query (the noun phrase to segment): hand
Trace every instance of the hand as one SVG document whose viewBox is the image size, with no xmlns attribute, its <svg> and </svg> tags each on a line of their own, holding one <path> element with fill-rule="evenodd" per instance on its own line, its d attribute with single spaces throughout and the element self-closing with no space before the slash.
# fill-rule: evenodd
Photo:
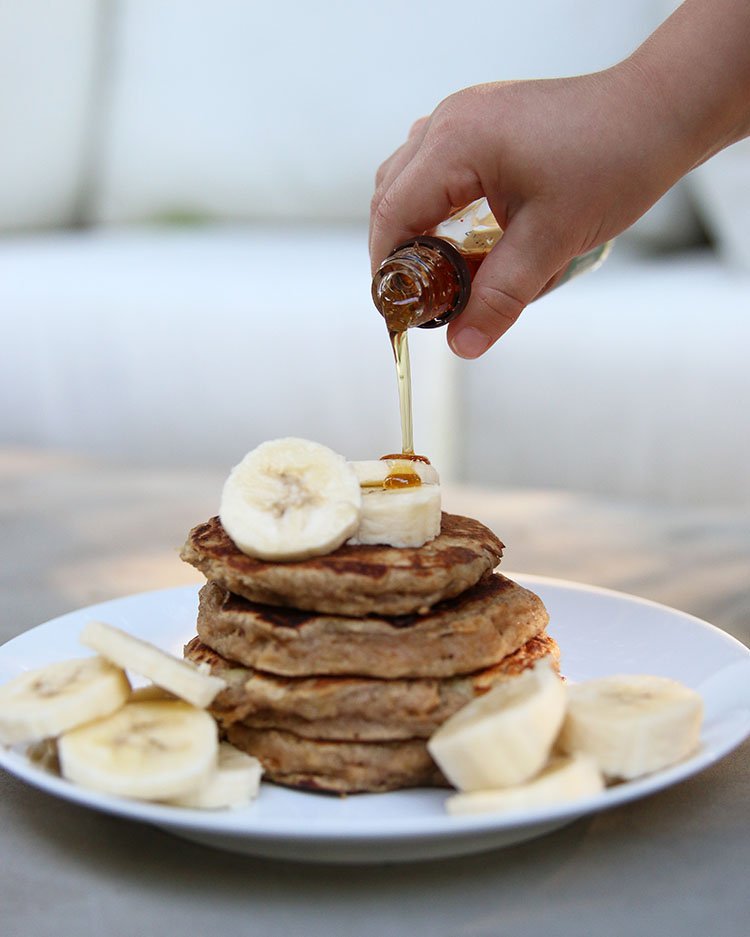
<svg viewBox="0 0 750 937">
<path fill-rule="evenodd" d="M 406 143 L 379 168 L 371 211 L 370 248 L 373 270 L 398 243 L 433 228 L 454 209 L 485 195 L 505 234 L 477 271 L 467 309 L 448 326 L 448 342 L 457 354 L 468 359 L 480 356 L 513 324 L 525 306 L 552 284 L 572 259 L 614 237 L 635 221 L 696 161 L 685 145 L 679 127 L 655 104 L 646 74 L 627 62 L 601 73 L 571 78 L 487 84 L 466 89 L 444 100 L 429 117 L 416 121 Z"/>
<path fill-rule="evenodd" d="M 444 100 L 431 116 L 416 122 L 406 143 L 379 168 L 371 211 L 370 249 L 373 271 L 397 243 L 429 230 L 457 208 L 485 195 L 505 234 L 476 272 L 468 307 L 448 325 L 448 341 L 460 357 L 477 358 L 509 328 L 526 305 L 552 285 L 573 258 L 616 236 L 643 214 L 680 176 L 726 146 L 750 134 L 750 3 L 746 0 L 686 0 L 630 57 L 606 71 L 571 78 L 487 84 L 470 88 Z"/>
</svg>

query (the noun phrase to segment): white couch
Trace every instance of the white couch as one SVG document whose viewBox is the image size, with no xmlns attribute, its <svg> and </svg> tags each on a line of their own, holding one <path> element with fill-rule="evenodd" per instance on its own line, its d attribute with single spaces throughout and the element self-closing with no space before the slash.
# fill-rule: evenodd
<svg viewBox="0 0 750 937">
<path fill-rule="evenodd" d="M 526 4 L 481 0 L 460 11 L 447 2 L 288 2 L 280 7 L 229 0 L 70 0 L 64 6 L 29 0 L 0 7 L 0 125 L 0 314 L 5 342 L 0 379 L 0 443 L 73 449 L 133 462 L 229 465 L 260 440 L 288 433 L 315 437 L 353 458 L 373 457 L 399 444 L 395 380 L 384 328 L 369 299 L 366 218 L 375 167 L 401 141 L 412 121 L 460 86 L 498 78 L 551 76 L 605 67 L 630 51 L 663 17 L 668 3 L 646 0 L 610 7 L 587 0 Z M 750 388 L 745 358 L 750 339 L 750 154 L 743 143 L 693 173 L 621 240 L 604 268 L 541 299 L 481 362 L 460 362 L 447 352 L 441 332 L 418 331 L 412 339 L 417 447 L 430 455 L 448 478 L 494 484 L 569 488 L 622 495 L 697 502 L 750 503 L 750 444 L 744 419 Z M 696 246 L 707 228 L 715 246 Z"/>
</svg>

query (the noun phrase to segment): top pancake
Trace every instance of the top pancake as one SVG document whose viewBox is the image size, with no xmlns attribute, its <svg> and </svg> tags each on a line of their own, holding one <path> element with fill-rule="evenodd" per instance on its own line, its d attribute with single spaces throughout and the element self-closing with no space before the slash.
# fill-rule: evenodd
<svg viewBox="0 0 750 937">
<path fill-rule="evenodd" d="M 259 560 L 242 553 L 225 532 L 217 516 L 191 530 L 181 553 L 182 558 L 229 591 L 255 602 L 348 616 L 359 616 L 371 614 L 400 615 L 424 611 L 436 603 L 458 595 L 478 582 L 484 573 L 494 568 L 502 557 L 503 545 L 489 529 L 474 519 L 443 513 L 439 537 L 417 548 L 399 548 L 382 545 L 344 545 L 330 554 L 299 561 L 283 563 Z"/>
</svg>

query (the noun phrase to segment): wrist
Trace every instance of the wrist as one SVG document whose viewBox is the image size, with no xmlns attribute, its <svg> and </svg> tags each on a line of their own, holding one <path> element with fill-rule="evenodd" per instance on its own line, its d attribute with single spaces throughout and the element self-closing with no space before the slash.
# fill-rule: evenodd
<svg viewBox="0 0 750 937">
<path fill-rule="evenodd" d="M 687 162 L 686 171 L 750 133 L 750 4 L 745 0 L 687 0 L 619 67 L 630 74 L 652 101 L 655 115 L 679 146 L 683 157 L 677 160 Z"/>
</svg>

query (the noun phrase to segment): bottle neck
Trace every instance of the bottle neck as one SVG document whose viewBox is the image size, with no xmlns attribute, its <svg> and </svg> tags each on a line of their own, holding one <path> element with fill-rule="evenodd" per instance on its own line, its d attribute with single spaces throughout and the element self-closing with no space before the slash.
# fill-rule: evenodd
<svg viewBox="0 0 750 937">
<path fill-rule="evenodd" d="M 414 327 L 436 327 L 444 324 L 465 308 L 470 292 L 470 276 L 465 262 L 457 250 L 439 238 L 420 237 L 399 246 L 380 266 L 373 279 L 372 295 L 375 305 L 383 317 L 390 332 L 398 332 Z"/>
</svg>

